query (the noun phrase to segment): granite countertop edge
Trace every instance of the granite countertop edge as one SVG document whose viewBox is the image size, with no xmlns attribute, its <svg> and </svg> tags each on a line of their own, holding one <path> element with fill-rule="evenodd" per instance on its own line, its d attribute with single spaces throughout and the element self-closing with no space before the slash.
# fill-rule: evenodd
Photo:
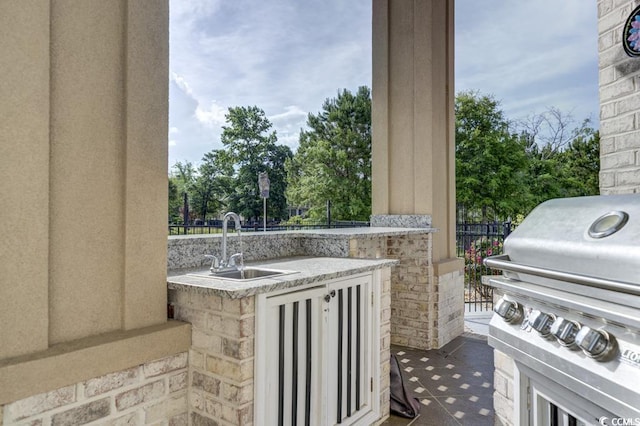
<svg viewBox="0 0 640 426">
<path fill-rule="evenodd" d="M 233 280 L 227 280 L 196 275 L 208 275 L 208 269 L 200 268 L 196 270 L 178 271 L 170 271 L 167 278 L 167 287 L 172 290 L 185 291 L 206 295 L 215 295 L 227 298 L 234 299 L 249 297 L 260 294 L 304 286 L 313 283 L 335 279 L 376 270 L 397 265 L 400 261 L 393 259 L 365 259 L 318 257 L 292 257 L 294 258 L 274 259 L 247 264 L 247 267 L 259 267 L 289 271 L 294 271 L 293 273 L 241 282 Z"/>
</svg>

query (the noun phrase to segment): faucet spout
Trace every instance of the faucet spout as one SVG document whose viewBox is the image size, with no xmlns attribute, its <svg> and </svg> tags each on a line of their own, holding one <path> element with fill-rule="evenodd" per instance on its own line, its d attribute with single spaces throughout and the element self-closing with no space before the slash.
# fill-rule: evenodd
<svg viewBox="0 0 640 426">
<path fill-rule="evenodd" d="M 221 266 L 226 268 L 229 264 L 229 260 L 227 257 L 227 232 L 228 222 L 230 218 L 234 220 L 235 224 L 235 228 L 240 236 L 241 228 L 240 219 L 239 215 L 233 212 L 229 212 L 224 215 L 223 220 L 223 226 L 222 249 L 222 253 Z"/>
</svg>

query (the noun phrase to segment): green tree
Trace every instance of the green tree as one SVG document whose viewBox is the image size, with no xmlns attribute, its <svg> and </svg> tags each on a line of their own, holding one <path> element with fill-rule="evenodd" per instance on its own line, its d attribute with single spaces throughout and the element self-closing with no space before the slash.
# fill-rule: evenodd
<svg viewBox="0 0 640 426">
<path fill-rule="evenodd" d="M 492 96 L 482 95 L 476 92 L 460 92 L 455 99 L 456 190 L 458 202 L 464 205 L 466 209 L 478 212 L 485 218 L 490 215 L 504 219 L 521 212 L 523 206 L 530 204 L 530 195 L 526 181 L 528 166 L 526 150 L 527 146 L 527 139 L 510 132 L 510 124 L 499 107 L 499 103 Z"/>
<path fill-rule="evenodd" d="M 229 158 L 235 165 L 236 173 L 234 181 L 234 190 L 229 194 L 228 207 L 247 218 L 257 219 L 263 215 L 263 203 L 259 193 L 258 176 L 260 172 L 267 172 L 270 180 L 270 197 L 268 203 L 268 216 L 279 219 L 286 217 L 287 205 L 284 195 L 286 184 L 284 171 L 284 166 L 286 159 L 292 156 L 291 150 L 285 146 L 276 144 L 277 140 L 276 132 L 272 130 L 272 124 L 266 117 L 264 111 L 256 106 L 250 107 L 231 107 L 225 117 L 228 125 L 224 126 L 221 139 Z"/>
<path fill-rule="evenodd" d="M 308 214 L 312 219 L 326 220 L 326 201 L 332 201 L 332 217 L 339 220 L 368 220 L 371 213 L 371 94 L 369 88 L 362 86 L 353 94 L 345 89 L 338 92 L 337 98 L 329 98 L 325 100 L 322 111 L 315 115 L 309 113 L 307 121 L 308 131 L 301 131 L 298 150 L 291 160 L 287 162 L 288 198 L 291 203 L 309 208 Z"/>
<path fill-rule="evenodd" d="M 176 162 L 173 166 L 169 175 L 170 187 L 170 209 L 172 208 L 177 209 L 177 218 L 175 215 L 173 220 L 180 221 L 181 209 L 184 205 L 184 195 L 186 192 L 189 202 L 193 197 L 193 189 L 197 176 L 197 171 L 191 162 L 185 161 L 184 163 L 180 162 Z M 175 186 L 175 195 L 173 199 L 171 197 L 171 185 Z M 192 216 L 191 212 L 188 216 Z"/>
<path fill-rule="evenodd" d="M 168 217 L 169 223 L 177 223 L 180 219 L 180 213 L 181 201 L 177 185 L 173 179 L 169 176 L 168 181 Z"/>
<path fill-rule="evenodd" d="M 565 114 L 551 107 L 548 112 L 541 114 L 546 117 L 542 119 L 534 117 L 529 122 L 538 122 L 545 125 L 531 131 L 531 126 L 526 126 L 523 133 L 528 141 L 528 147 L 527 151 L 529 166 L 529 176 L 527 180 L 530 188 L 531 201 L 523 213 L 526 213 L 538 204 L 549 199 L 590 195 L 597 195 L 599 191 L 599 181 L 598 177 L 600 164 L 599 149 L 599 133 L 590 126 L 590 121 L 586 120 L 578 127 L 570 131 L 571 120 L 569 115 Z"/>
<path fill-rule="evenodd" d="M 566 188 L 566 196 L 580 196 L 599 195 L 600 147 L 600 141 L 599 132 L 590 127 L 590 122 L 586 119 L 582 126 L 574 132 L 573 139 L 562 153 L 563 175 L 564 184 Z"/>
<path fill-rule="evenodd" d="M 191 187 L 191 204 L 195 206 L 198 217 L 205 221 L 210 213 L 216 214 L 224 207 L 224 202 L 231 190 L 233 177 L 233 163 L 231 162 L 227 152 L 223 150 L 213 150 L 203 156 L 202 162 L 198 169 L 198 173 Z"/>
</svg>

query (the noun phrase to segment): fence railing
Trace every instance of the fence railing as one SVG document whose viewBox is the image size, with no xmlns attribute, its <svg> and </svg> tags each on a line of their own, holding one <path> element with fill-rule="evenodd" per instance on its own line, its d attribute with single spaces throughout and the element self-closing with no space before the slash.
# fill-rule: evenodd
<svg viewBox="0 0 640 426">
<path fill-rule="evenodd" d="M 333 221 L 329 223 L 325 222 L 307 222 L 298 224 L 282 222 L 276 223 L 268 223 L 266 227 L 266 231 L 282 231 L 293 230 L 316 229 L 328 229 L 358 227 L 368 227 L 370 222 L 360 221 Z M 169 235 L 186 235 L 209 234 L 222 233 L 222 221 L 217 220 L 207 224 L 180 225 L 174 224 L 168 225 Z M 265 230 L 264 226 L 262 222 L 243 222 L 241 225 L 242 232 L 260 232 Z M 231 221 L 228 225 L 228 230 L 235 229 L 235 224 Z"/>
<path fill-rule="evenodd" d="M 457 223 L 456 236 L 457 256 L 463 258 L 465 262 L 464 276 L 465 306 L 465 312 L 479 312 L 492 310 L 493 304 L 493 288 L 482 284 L 481 277 L 485 275 L 491 275 L 500 273 L 482 265 L 485 257 L 502 254 L 504 240 L 511 231 L 511 222 L 497 222 L 485 223 Z"/>
</svg>

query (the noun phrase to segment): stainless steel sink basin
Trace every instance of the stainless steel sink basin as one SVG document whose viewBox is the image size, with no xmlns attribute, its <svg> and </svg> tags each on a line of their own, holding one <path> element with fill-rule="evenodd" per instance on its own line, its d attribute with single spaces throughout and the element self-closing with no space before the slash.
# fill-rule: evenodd
<svg viewBox="0 0 640 426">
<path fill-rule="evenodd" d="M 237 270 L 225 271 L 207 274 L 188 274 L 188 275 L 208 278 L 217 279 L 239 281 L 248 281 L 257 279 L 274 277 L 282 275 L 296 273 L 295 271 L 282 270 L 249 267 L 248 267 L 241 271 Z"/>
</svg>

